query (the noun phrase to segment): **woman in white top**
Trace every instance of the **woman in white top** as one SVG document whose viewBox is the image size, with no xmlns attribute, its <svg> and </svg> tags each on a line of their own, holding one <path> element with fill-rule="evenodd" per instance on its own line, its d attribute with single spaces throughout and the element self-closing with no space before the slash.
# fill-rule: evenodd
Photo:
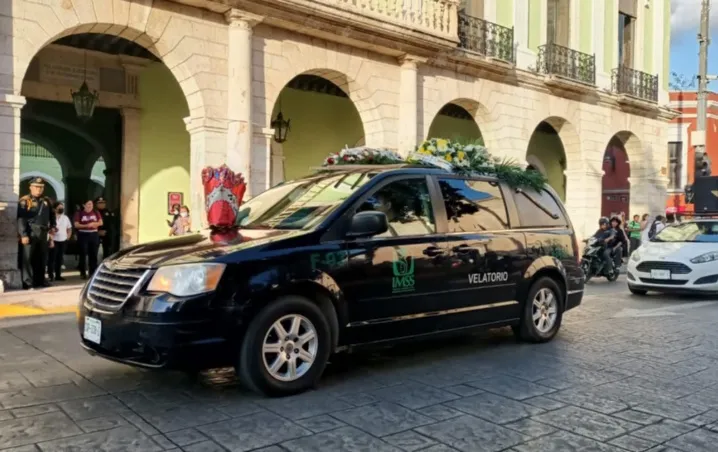
<svg viewBox="0 0 718 452">
<path fill-rule="evenodd" d="M 61 274 L 67 242 L 72 235 L 72 226 L 70 220 L 64 213 L 64 204 L 60 202 L 55 204 L 56 222 L 56 228 L 49 233 L 51 233 L 54 245 L 49 251 L 48 260 L 48 268 L 47 268 L 49 280 L 65 281 Z"/>
</svg>

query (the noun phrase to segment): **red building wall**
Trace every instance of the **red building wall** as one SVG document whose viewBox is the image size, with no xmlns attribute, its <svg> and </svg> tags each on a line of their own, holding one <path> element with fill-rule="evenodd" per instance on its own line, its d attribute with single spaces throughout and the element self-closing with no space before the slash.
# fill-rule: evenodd
<svg viewBox="0 0 718 452">
<path fill-rule="evenodd" d="M 697 92 L 671 92 L 669 94 L 672 108 L 679 111 L 681 115 L 673 120 L 672 123 L 682 125 L 689 124 L 686 142 L 683 142 L 683 151 L 687 156 L 686 162 L 687 166 L 688 180 L 682 184 L 692 184 L 694 179 L 694 152 L 691 141 L 691 132 L 696 131 L 697 121 Z M 718 93 L 710 92 L 708 96 L 708 116 L 706 124 L 706 148 L 711 161 L 712 175 L 718 175 Z M 666 205 L 667 209 L 689 212 L 693 211 L 693 205 L 685 205 L 685 197 L 681 190 L 680 194 L 669 194 Z M 668 161 L 666 166 L 670 168 Z M 673 140 L 673 136 L 668 139 Z"/>
<path fill-rule="evenodd" d="M 603 157 L 612 156 L 612 161 L 604 157 L 603 167 L 604 175 L 602 179 L 602 204 L 601 206 L 602 216 L 610 217 L 613 213 L 617 214 L 623 212 L 629 215 L 630 195 L 630 184 L 628 180 L 630 176 L 630 165 L 626 151 L 619 141 L 612 141 L 607 147 Z"/>
</svg>

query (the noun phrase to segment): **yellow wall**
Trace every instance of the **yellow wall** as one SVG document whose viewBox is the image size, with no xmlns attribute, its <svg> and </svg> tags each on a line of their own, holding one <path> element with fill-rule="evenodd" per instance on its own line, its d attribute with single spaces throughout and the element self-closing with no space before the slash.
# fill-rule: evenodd
<svg viewBox="0 0 718 452">
<path fill-rule="evenodd" d="M 456 141 L 467 142 L 472 142 L 477 139 L 481 138 L 480 130 L 475 121 L 463 119 L 442 115 L 437 115 L 430 126 L 427 138 L 444 138 Z"/>
<path fill-rule="evenodd" d="M 280 95 L 282 114 L 291 121 L 287 141 L 283 143 L 285 181 L 308 175 L 310 168 L 318 167 L 330 153 L 336 153 L 346 146 L 353 147 L 360 141 L 363 145 L 364 132 L 360 116 L 350 99 L 289 88 L 285 88 Z M 275 117 L 278 112 L 278 102 L 271 117 Z"/>
<path fill-rule="evenodd" d="M 559 195 L 565 201 L 564 168 L 560 162 L 561 158 L 565 160 L 563 145 L 558 135 L 535 131 L 532 136 L 529 143 L 527 155 L 533 155 L 543 164 L 546 174 L 549 183 Z"/>
<path fill-rule="evenodd" d="M 179 85 L 169 70 L 163 64 L 154 63 L 142 72 L 139 82 L 141 105 L 140 158 L 139 239 L 141 243 L 167 237 L 169 229 L 165 221 L 170 218 L 167 214 L 167 192 L 183 192 L 185 203 L 189 202 L 189 184 L 190 140 L 183 119 L 189 114 L 184 95 Z M 191 214 L 202 214 L 200 211 Z"/>
</svg>

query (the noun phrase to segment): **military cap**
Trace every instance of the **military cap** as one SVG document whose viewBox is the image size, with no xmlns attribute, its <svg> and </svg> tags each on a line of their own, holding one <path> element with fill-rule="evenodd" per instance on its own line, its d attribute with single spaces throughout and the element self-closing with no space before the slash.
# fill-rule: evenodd
<svg viewBox="0 0 718 452">
<path fill-rule="evenodd" d="M 103 203 L 106 203 L 105 198 L 101 196 L 97 198 L 96 197 L 95 204 Z"/>
<path fill-rule="evenodd" d="M 40 186 L 44 187 L 45 183 L 44 179 L 40 177 L 35 177 L 37 178 L 32 179 L 30 183 L 30 186 Z"/>
</svg>

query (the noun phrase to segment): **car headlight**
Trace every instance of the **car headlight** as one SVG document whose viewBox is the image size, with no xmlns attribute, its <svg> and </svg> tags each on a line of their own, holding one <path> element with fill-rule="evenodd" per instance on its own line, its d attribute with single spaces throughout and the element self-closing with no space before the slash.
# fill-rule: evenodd
<svg viewBox="0 0 718 452">
<path fill-rule="evenodd" d="M 690 260 L 691 263 L 699 264 L 702 263 L 712 262 L 718 260 L 718 252 L 710 252 L 698 256 Z"/>
<path fill-rule="evenodd" d="M 641 261 L 640 260 L 640 254 L 637 249 L 636 252 L 635 250 L 631 255 L 631 260 L 635 262 Z"/>
<path fill-rule="evenodd" d="M 196 264 L 191 264 L 173 265 L 165 267 L 160 267 L 153 276 L 148 286 L 147 290 L 151 292 L 162 292 L 181 297 L 196 295 L 213 291 L 215 290 L 220 280 L 225 269 L 225 264 L 213 263 L 200 263 Z"/>
</svg>

